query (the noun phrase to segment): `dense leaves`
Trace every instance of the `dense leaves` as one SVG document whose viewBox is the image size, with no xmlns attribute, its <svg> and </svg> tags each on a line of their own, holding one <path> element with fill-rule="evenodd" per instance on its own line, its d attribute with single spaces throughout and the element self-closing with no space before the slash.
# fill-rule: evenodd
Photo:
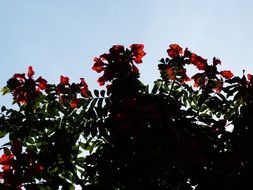
<svg viewBox="0 0 253 190">
<path fill-rule="evenodd" d="M 252 155 L 253 131 L 251 126 L 253 122 L 253 76 L 249 74 L 238 77 L 228 70 L 219 71 L 220 60 L 214 57 L 210 65 L 206 59 L 187 49 L 183 50 L 178 44 L 171 44 L 167 50 L 168 56 L 160 60 L 158 67 L 161 77 L 155 81 L 151 90 L 138 79 L 140 74 L 137 65 L 142 63 L 145 55 L 143 44 L 132 44 L 129 48 L 119 45 L 115 45 L 106 53 L 95 58 L 92 70 L 102 74 L 97 81 L 101 85 L 107 83 L 106 90 L 98 90 L 90 91 L 83 77 L 79 83 L 71 83 L 69 77 L 61 75 L 58 84 L 50 84 L 42 77 L 34 78 L 35 72 L 30 65 L 26 74 L 18 73 L 13 75 L 2 90 L 3 94 L 11 93 L 17 109 L 10 109 L 2 106 L 0 116 L 0 138 L 8 136 L 9 140 L 6 144 L 2 145 L 3 153 L 0 159 L 1 168 L 0 173 L 0 185 L 1 189 L 74 189 L 77 184 L 83 189 L 92 190 L 123 190 L 146 189 L 172 190 L 245 189 L 253 186 L 253 160 Z M 189 65 L 197 70 L 192 77 L 187 72 Z"/>
</svg>

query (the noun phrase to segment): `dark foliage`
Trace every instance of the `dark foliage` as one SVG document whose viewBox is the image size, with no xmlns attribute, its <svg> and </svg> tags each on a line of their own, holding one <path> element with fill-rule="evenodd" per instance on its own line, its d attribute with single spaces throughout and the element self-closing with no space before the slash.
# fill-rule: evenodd
<svg viewBox="0 0 253 190">
<path fill-rule="evenodd" d="M 143 44 L 132 44 L 129 49 L 119 45 L 112 46 L 109 52 L 96 57 L 92 69 L 99 73 L 103 73 L 98 80 L 99 85 L 103 85 L 107 83 L 106 90 L 95 90 L 91 92 L 83 78 L 77 83 L 71 83 L 68 77 L 60 75 L 60 83 L 56 85 L 50 84 L 41 77 L 34 79 L 34 72 L 32 66 L 28 68 L 27 74 L 15 74 L 7 81 L 7 85 L 2 90 L 3 94 L 9 93 L 13 94 L 13 103 L 19 106 L 17 110 L 7 108 L 2 106 L 0 116 L 0 133 L 1 137 L 9 136 L 9 142 L 2 146 L 4 153 L 0 158 L 0 163 L 2 167 L 0 174 L 0 189 L 42 189 L 46 190 L 55 189 L 75 189 L 76 184 L 87 190 L 133 190 L 137 189 L 164 190 L 188 190 L 251 189 L 253 185 L 253 160 L 252 156 L 253 134 L 253 76 L 249 74 L 241 77 L 235 76 L 229 70 L 221 71 L 217 68 L 221 61 L 214 57 L 212 64 L 208 64 L 207 60 L 187 49 L 183 50 L 178 44 L 170 44 L 168 51 L 168 57 L 160 60 L 158 66 L 161 76 L 150 89 L 139 80 L 139 71 L 136 65 L 142 63 L 142 59 L 145 54 Z M 190 66 L 197 68 L 195 76 L 189 77 L 185 69 Z"/>
</svg>

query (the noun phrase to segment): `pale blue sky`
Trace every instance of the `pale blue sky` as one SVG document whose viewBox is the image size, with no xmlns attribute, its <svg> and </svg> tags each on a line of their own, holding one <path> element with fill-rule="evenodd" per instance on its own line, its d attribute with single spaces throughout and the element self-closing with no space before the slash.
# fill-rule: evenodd
<svg viewBox="0 0 253 190">
<path fill-rule="evenodd" d="M 166 50 L 170 43 L 179 43 L 182 47 L 187 47 L 210 60 L 215 55 L 223 61 L 223 66 L 231 69 L 239 74 L 243 68 L 249 71 L 253 71 L 253 66 L 249 59 L 253 48 L 253 21 L 253 2 L 249 0 L 183 0 L 179 1 L 161 0 L 106 0 L 75 0 L 71 1 L 63 0 L 23 0 L 1 0 L 0 5 L 0 85 L 5 85 L 5 81 L 16 72 L 26 72 L 28 65 L 33 65 L 37 75 L 41 75 L 53 83 L 58 81 L 59 75 L 68 75 L 74 81 L 78 81 L 80 77 L 84 77 L 92 88 L 98 87 L 95 81 L 98 75 L 90 69 L 93 63 L 93 58 L 108 50 L 114 44 L 122 44 L 127 46 L 133 43 L 144 43 L 147 54 L 141 67 L 143 80 L 150 84 L 158 76 L 157 67 L 157 60 L 166 55 Z M 0 97 L 0 105 L 5 100 Z"/>
<path fill-rule="evenodd" d="M 223 62 L 223 67 L 233 70 L 235 74 L 242 74 L 242 68 L 253 74 L 253 61 L 251 61 L 251 55 L 253 51 L 253 1 L 249 0 L 183 0 L 179 1 L 161 0 L 70 0 L 0 0 L 0 87 L 4 86 L 7 79 L 17 72 L 26 72 L 28 66 L 32 65 L 36 72 L 36 77 L 41 75 L 51 83 L 58 82 L 60 74 L 69 76 L 73 82 L 78 82 L 80 77 L 85 77 L 91 89 L 98 88 L 96 81 L 99 75 L 91 70 L 93 63 L 93 58 L 107 51 L 114 44 L 121 44 L 128 46 L 133 43 L 144 43 L 147 54 L 141 67 L 141 75 L 144 82 L 150 83 L 159 76 L 157 69 L 157 60 L 165 56 L 169 44 L 177 43 L 184 47 L 188 47 L 193 51 L 210 60 L 215 56 L 220 58 Z M 0 96 L 0 104 L 9 105 L 11 100 L 9 96 L 4 97 Z"/>
</svg>

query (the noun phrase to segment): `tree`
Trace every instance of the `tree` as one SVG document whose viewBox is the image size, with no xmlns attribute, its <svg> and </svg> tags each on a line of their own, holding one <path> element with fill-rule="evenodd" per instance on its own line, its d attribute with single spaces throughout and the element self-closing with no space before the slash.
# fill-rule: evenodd
<svg viewBox="0 0 253 190">
<path fill-rule="evenodd" d="M 129 49 L 119 45 L 113 46 L 108 52 L 94 59 L 93 70 L 102 74 L 97 81 L 101 86 L 107 84 L 106 90 L 95 90 L 91 92 L 83 78 L 77 83 L 71 83 L 68 77 L 60 76 L 60 84 L 50 84 L 42 77 L 34 78 L 35 73 L 31 65 L 26 74 L 15 74 L 7 81 L 7 85 L 2 90 L 3 94 L 11 93 L 13 97 L 13 103 L 17 105 L 18 109 L 9 109 L 2 105 L 0 119 L 0 137 L 9 136 L 9 142 L 2 146 L 4 153 L 0 159 L 2 167 L 0 175 L 2 189 L 74 189 L 76 184 L 87 190 L 129 190 L 140 189 L 163 190 L 170 189 L 174 190 L 243 189 L 253 185 L 253 163 L 252 152 L 253 130 L 251 126 L 253 122 L 253 75 L 248 74 L 241 77 L 235 76 L 228 70 L 220 71 L 218 67 L 221 61 L 214 57 L 211 65 L 207 60 L 187 49 L 183 50 L 178 44 L 171 44 L 167 51 L 168 57 L 160 59 L 158 66 L 161 76 L 150 89 L 139 80 L 139 72 L 137 65 L 142 63 L 142 59 L 145 54 L 143 44 L 132 44 Z M 189 78 L 187 73 L 187 67 L 196 67 L 196 74 Z"/>
</svg>

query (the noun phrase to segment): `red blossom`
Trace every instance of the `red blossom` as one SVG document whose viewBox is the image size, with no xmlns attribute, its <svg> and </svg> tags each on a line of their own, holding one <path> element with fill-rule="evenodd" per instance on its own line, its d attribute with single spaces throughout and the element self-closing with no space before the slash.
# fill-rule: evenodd
<svg viewBox="0 0 253 190">
<path fill-rule="evenodd" d="M 105 63 L 101 60 L 103 59 L 95 57 L 94 60 L 95 63 L 94 64 L 92 68 L 93 70 L 99 73 L 100 73 L 100 72 L 105 70 Z"/>
<path fill-rule="evenodd" d="M 27 74 L 29 78 L 32 78 L 35 73 L 32 66 L 29 66 L 28 69 L 28 73 Z"/>
<path fill-rule="evenodd" d="M 11 165 L 3 165 L 2 168 L 3 171 L 6 171 L 11 169 Z"/>
<path fill-rule="evenodd" d="M 223 70 L 225 71 L 221 71 L 220 73 L 224 78 L 229 79 L 230 79 L 234 76 L 232 72 L 228 70 Z"/>
<path fill-rule="evenodd" d="M 14 78 L 21 82 L 24 82 L 25 78 L 25 74 L 21 74 L 17 73 L 13 75 L 13 79 Z"/>
<path fill-rule="evenodd" d="M 253 79 L 253 75 L 251 74 L 247 74 L 247 77 L 249 81 L 252 81 Z"/>
<path fill-rule="evenodd" d="M 29 103 L 41 93 L 40 91 L 45 89 L 47 84 L 47 81 L 41 77 L 40 77 L 36 80 L 35 80 L 32 78 L 34 74 L 33 68 L 30 66 L 29 65 L 28 72 L 28 78 L 25 77 L 25 74 L 19 74 L 21 73 L 14 74 L 12 78 L 7 81 L 7 87 L 11 90 L 13 97 L 14 100 L 20 104 L 27 104 Z"/>
<path fill-rule="evenodd" d="M 105 76 L 104 75 L 100 77 L 99 77 L 97 81 L 101 87 L 102 86 L 103 86 L 107 80 Z"/>
<path fill-rule="evenodd" d="M 81 80 L 79 85 L 80 85 L 81 96 L 82 95 L 86 97 L 90 96 L 88 94 L 88 86 L 84 79 L 85 78 L 80 78 L 80 80 Z"/>
<path fill-rule="evenodd" d="M 42 90 L 46 89 L 47 83 L 47 81 L 41 77 L 40 77 L 35 81 L 38 83 L 37 86 L 40 90 Z"/>
<path fill-rule="evenodd" d="M 175 73 L 173 69 L 174 68 L 168 67 L 166 71 L 170 80 L 175 80 L 176 78 Z"/>
<path fill-rule="evenodd" d="M 193 79 L 195 83 L 194 82 L 194 87 L 198 87 L 204 85 L 206 81 L 205 77 L 202 75 L 204 74 L 199 73 L 195 74 L 193 77 L 192 75 L 192 79 Z"/>
<path fill-rule="evenodd" d="M 69 83 L 69 77 L 64 77 L 62 74 L 60 77 L 60 83 L 64 85 L 68 85 Z"/>
<path fill-rule="evenodd" d="M 3 154 L 0 158 L 0 164 L 2 165 L 2 169 L 4 172 L 10 170 L 11 168 L 12 163 L 14 159 L 14 154 L 6 155 L 8 154 Z M 3 177 L 2 175 L 1 177 Z"/>
<path fill-rule="evenodd" d="M 192 63 L 193 64 L 200 70 L 205 70 L 207 66 L 207 59 L 202 58 L 202 57 L 197 55 L 194 53 L 192 53 L 190 59 L 190 60 Z"/>
<path fill-rule="evenodd" d="M 124 46 L 120 45 L 115 45 L 113 46 L 109 49 L 109 53 L 106 53 L 94 58 L 94 63 L 92 69 L 97 72 L 99 73 L 103 71 L 103 75 L 98 78 L 97 82 L 98 82 L 100 86 L 102 86 L 107 82 L 126 74 L 133 73 L 139 73 L 139 72 L 138 68 L 134 65 L 134 63 L 138 63 L 136 64 L 142 63 L 142 59 L 145 54 L 146 54 L 143 49 L 144 49 L 144 45 L 142 44 L 133 44 L 129 47 L 132 49 L 125 49 Z"/>
<path fill-rule="evenodd" d="M 142 44 L 133 44 L 129 47 L 131 48 L 131 52 L 133 53 L 134 62 L 138 64 L 142 63 L 142 59 L 146 54 L 144 51 L 144 45 Z"/>
<path fill-rule="evenodd" d="M 169 49 L 167 51 L 168 55 L 172 58 L 174 58 L 179 57 L 182 53 L 183 55 L 183 51 L 181 47 L 177 44 L 171 44 L 170 46 L 169 44 Z"/>
<path fill-rule="evenodd" d="M 114 55 L 117 55 L 124 52 L 124 46 L 120 45 L 113 45 L 112 48 L 108 49 L 110 50 L 108 51 Z"/>
<path fill-rule="evenodd" d="M 70 107 L 73 108 L 73 109 L 78 107 L 79 100 L 77 99 L 75 99 L 70 102 Z"/>
</svg>

